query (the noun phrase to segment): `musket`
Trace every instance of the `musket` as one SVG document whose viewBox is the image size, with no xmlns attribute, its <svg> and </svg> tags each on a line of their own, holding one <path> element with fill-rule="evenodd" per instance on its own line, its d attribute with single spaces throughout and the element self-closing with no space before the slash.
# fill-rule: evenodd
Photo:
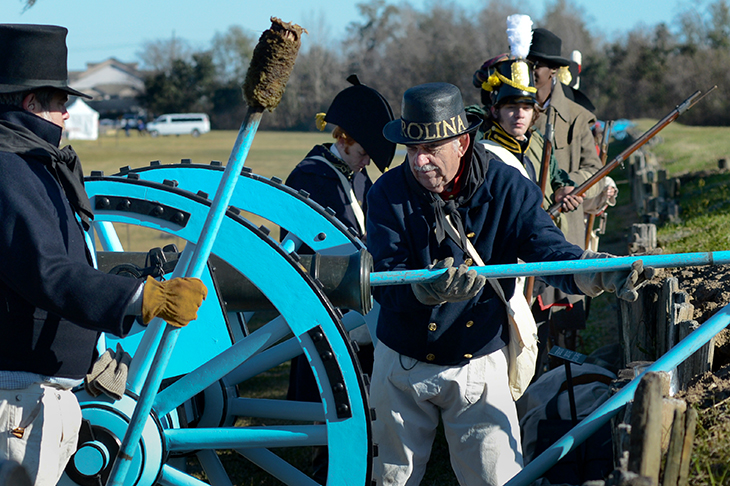
<svg viewBox="0 0 730 486">
<path fill-rule="evenodd" d="M 546 112 L 546 117 L 547 119 L 545 128 L 543 152 L 542 157 L 542 163 L 539 180 L 539 185 L 543 196 L 545 195 L 550 172 L 549 168 L 552 152 L 552 148 L 554 136 L 554 129 L 551 117 L 554 107 L 549 105 Z"/>
<path fill-rule="evenodd" d="M 604 130 L 602 136 L 602 140 L 600 146 L 600 153 L 599 157 L 601 161 L 601 165 L 605 166 L 607 160 L 608 150 L 608 146 L 610 135 L 612 129 L 613 121 L 607 121 L 604 126 Z M 594 214 L 589 214 L 586 224 L 585 243 L 585 248 L 588 250 L 591 238 L 596 215 Z"/>
<path fill-rule="evenodd" d="M 620 164 L 624 162 L 631 154 L 646 143 L 660 131 L 679 117 L 680 115 L 688 110 L 703 98 L 712 92 L 717 86 L 715 85 L 702 95 L 701 89 L 694 93 L 681 104 L 642 135 L 632 144 L 617 156 L 609 163 L 580 185 L 571 193 L 572 195 L 581 196 L 594 185 Z M 557 203 L 549 207 L 548 212 L 552 218 L 556 218 L 561 211 L 561 204 Z"/>
<path fill-rule="evenodd" d="M 542 158 L 542 163 L 540 171 L 539 182 L 541 193 L 544 198 L 546 192 L 548 180 L 550 176 L 550 163 L 552 155 L 552 148 L 554 136 L 554 129 L 552 121 L 552 117 L 554 109 L 553 105 L 549 103 L 546 113 L 546 120 Z M 535 277 L 528 277 L 525 283 L 524 294 L 528 302 L 531 303 Z M 555 88 L 555 83 L 554 81 L 551 90 L 551 97 L 552 92 Z"/>
</svg>

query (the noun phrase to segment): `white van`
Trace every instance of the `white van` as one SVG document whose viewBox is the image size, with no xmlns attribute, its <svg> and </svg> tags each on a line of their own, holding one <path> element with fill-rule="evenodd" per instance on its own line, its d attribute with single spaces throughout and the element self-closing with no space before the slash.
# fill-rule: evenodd
<svg viewBox="0 0 730 486">
<path fill-rule="evenodd" d="M 165 114 L 158 117 L 152 122 L 148 123 L 147 128 L 149 134 L 153 137 L 160 135 L 173 135 L 190 134 L 194 137 L 198 137 L 202 134 L 210 131 L 210 122 L 208 116 L 202 113 L 189 113 L 185 114 Z"/>
</svg>

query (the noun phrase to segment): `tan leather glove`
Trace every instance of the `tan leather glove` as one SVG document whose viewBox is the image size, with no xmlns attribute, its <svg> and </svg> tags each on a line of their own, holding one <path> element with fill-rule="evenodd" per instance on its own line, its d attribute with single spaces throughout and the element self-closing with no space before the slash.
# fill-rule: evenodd
<svg viewBox="0 0 730 486">
<path fill-rule="evenodd" d="M 631 269 L 605 272 L 583 273 L 573 275 L 575 283 L 584 294 L 591 297 L 596 297 L 604 291 L 615 292 L 618 298 L 632 303 L 638 299 L 638 290 L 654 276 L 655 269 L 651 267 L 644 267 L 642 260 L 637 260 L 632 265 Z M 580 259 L 599 258 L 615 258 L 615 256 L 607 253 L 598 253 L 586 249 Z"/>
<path fill-rule="evenodd" d="M 86 375 L 84 384 L 87 392 L 94 397 L 98 397 L 102 392 L 116 400 L 120 400 L 124 394 L 126 387 L 126 381 L 128 373 L 128 368 L 131 361 L 131 356 L 124 351 L 120 343 L 117 343 L 116 352 L 108 348 L 104 354 L 102 354 L 94 364 L 90 373 Z"/>
<path fill-rule="evenodd" d="M 452 256 L 428 266 L 428 269 L 448 269 L 435 280 L 431 282 L 417 283 L 411 284 L 414 294 L 419 301 L 426 305 L 438 305 L 447 302 L 457 302 L 469 300 L 476 296 L 486 283 L 486 278 L 480 275 L 474 270 L 463 264 L 458 267 L 453 266 L 454 260 Z"/>
<path fill-rule="evenodd" d="M 197 311 L 207 295 L 207 289 L 201 280 L 196 278 L 176 278 L 161 282 L 148 276 L 143 292 L 142 309 L 143 322 L 147 324 L 155 317 L 160 317 L 173 327 L 184 327 L 191 321 L 197 319 Z"/>
</svg>

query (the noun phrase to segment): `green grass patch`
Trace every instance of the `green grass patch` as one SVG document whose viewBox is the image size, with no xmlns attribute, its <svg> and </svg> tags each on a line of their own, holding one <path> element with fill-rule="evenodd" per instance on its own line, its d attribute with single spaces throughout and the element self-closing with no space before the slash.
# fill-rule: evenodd
<svg viewBox="0 0 730 486">
<path fill-rule="evenodd" d="M 665 225 L 657 229 L 657 235 L 660 245 L 669 253 L 699 252 L 724 250 L 730 248 L 730 173 L 700 173 L 695 175 L 683 177 L 679 202 L 681 210 L 681 222 Z"/>
<path fill-rule="evenodd" d="M 730 127 L 699 127 L 683 125 L 675 121 L 657 134 L 648 144 L 660 163 L 667 171 L 669 175 L 679 175 L 718 168 L 718 159 L 730 157 Z M 649 129 L 655 124 L 657 120 L 643 119 L 638 119 L 635 132 L 642 133 Z"/>
</svg>

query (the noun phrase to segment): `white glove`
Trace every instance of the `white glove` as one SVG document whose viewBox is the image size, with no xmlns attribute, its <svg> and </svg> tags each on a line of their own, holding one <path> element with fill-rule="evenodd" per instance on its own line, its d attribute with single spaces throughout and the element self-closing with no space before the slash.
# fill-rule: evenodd
<svg viewBox="0 0 730 486">
<path fill-rule="evenodd" d="M 574 282 L 584 294 L 591 297 L 596 297 L 604 291 L 615 292 L 618 298 L 632 303 L 638 299 L 638 290 L 654 276 L 655 270 L 651 267 L 644 267 L 642 260 L 637 260 L 632 265 L 631 269 L 605 272 L 584 273 L 574 274 Z M 603 258 L 615 258 L 615 256 L 607 253 L 597 253 L 586 249 L 580 259 Z"/>
<path fill-rule="evenodd" d="M 417 283 L 411 284 L 414 294 L 419 301 L 426 305 L 438 305 L 447 302 L 458 302 L 472 299 L 479 293 L 486 283 L 486 277 L 477 274 L 475 270 L 462 263 L 459 267 L 453 267 L 454 260 L 451 256 L 428 266 L 428 269 L 448 269 L 435 280 L 431 282 Z"/>
</svg>

